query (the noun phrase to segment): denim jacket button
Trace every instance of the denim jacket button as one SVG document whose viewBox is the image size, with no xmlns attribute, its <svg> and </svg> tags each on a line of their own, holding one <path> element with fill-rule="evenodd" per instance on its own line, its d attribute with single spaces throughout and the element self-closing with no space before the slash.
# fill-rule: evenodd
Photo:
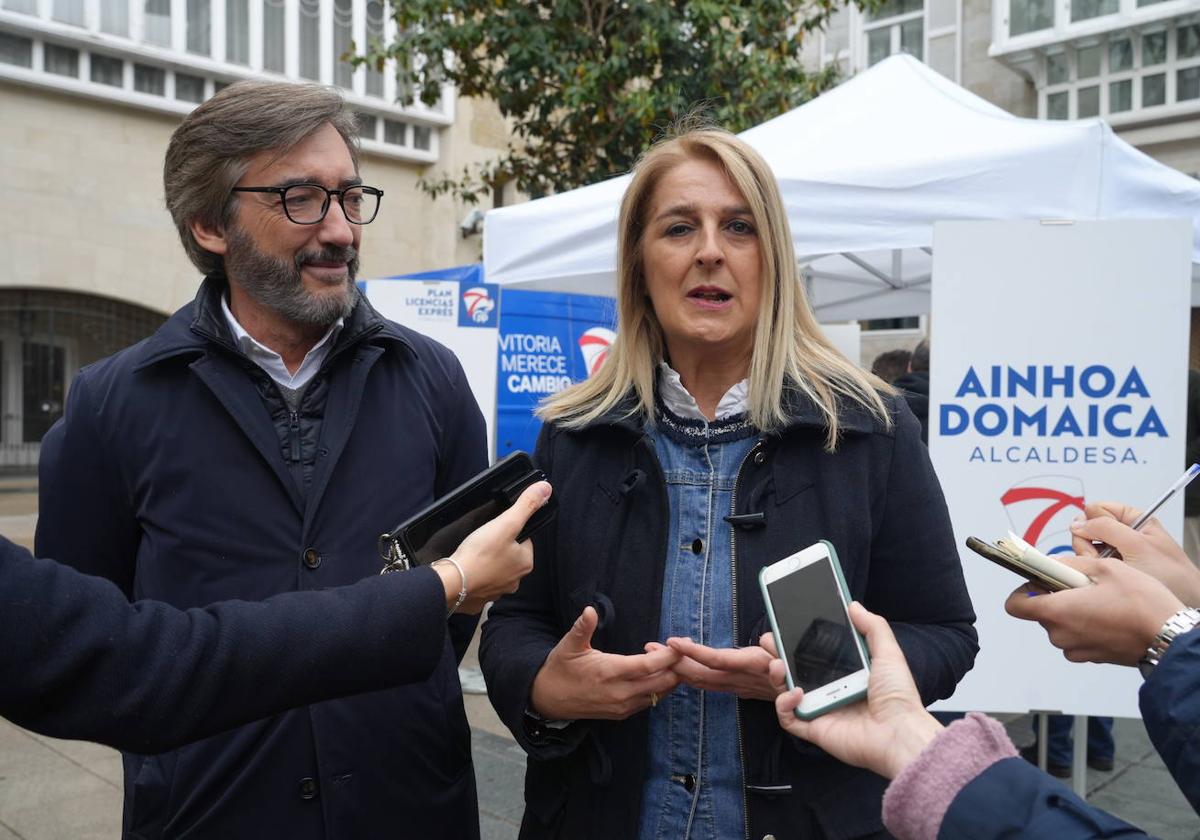
<svg viewBox="0 0 1200 840">
<path fill-rule="evenodd" d="M 696 538 L 691 545 L 691 550 L 694 554 L 698 555 L 702 553 L 704 549 L 704 543 L 700 538 Z"/>
</svg>

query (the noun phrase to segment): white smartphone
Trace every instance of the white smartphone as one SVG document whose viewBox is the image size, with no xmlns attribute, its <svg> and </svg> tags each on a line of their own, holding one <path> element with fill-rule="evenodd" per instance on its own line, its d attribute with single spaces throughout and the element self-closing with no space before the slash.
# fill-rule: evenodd
<svg viewBox="0 0 1200 840">
<path fill-rule="evenodd" d="M 833 545 L 822 541 L 762 569 L 758 576 L 776 646 L 786 666 L 788 688 L 801 687 L 804 691 L 803 700 L 794 713 L 801 719 L 808 720 L 866 696 L 869 673 L 869 658 L 864 640 L 851 623 L 848 613 L 849 594 Z"/>
</svg>

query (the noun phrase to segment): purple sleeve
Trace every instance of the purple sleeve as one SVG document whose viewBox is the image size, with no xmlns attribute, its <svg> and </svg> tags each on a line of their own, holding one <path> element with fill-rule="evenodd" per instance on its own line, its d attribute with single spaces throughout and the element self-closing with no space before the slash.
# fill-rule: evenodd
<svg viewBox="0 0 1200 840">
<path fill-rule="evenodd" d="M 963 719 L 954 722 L 933 740 L 910 765 L 905 768 L 888 787 L 883 800 L 883 820 L 888 830 L 900 840 L 935 840 L 947 810 L 953 800 L 965 786 L 995 762 L 1016 756 L 1017 752 L 1000 723 L 982 714 L 971 712 Z"/>
</svg>

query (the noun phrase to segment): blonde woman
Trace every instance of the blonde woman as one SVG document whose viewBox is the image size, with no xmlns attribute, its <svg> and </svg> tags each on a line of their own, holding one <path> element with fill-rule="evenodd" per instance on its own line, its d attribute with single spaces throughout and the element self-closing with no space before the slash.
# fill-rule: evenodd
<svg viewBox="0 0 1200 840">
<path fill-rule="evenodd" d="M 758 153 L 727 132 L 702 128 L 663 141 L 643 155 L 622 203 L 619 225 L 618 337 L 597 375 L 545 402 L 537 458 L 555 486 L 561 508 L 556 525 L 535 540 L 535 568 L 516 593 L 495 604 L 483 632 L 481 659 L 495 708 L 529 754 L 522 838 L 662 838 L 698 840 L 872 836 L 883 832 L 879 811 L 884 779 L 846 765 L 778 730 L 766 652 L 756 644 L 767 627 L 756 580 L 758 569 L 822 538 L 836 545 L 853 596 L 891 621 L 925 702 L 949 695 L 972 663 L 978 644 L 943 498 L 913 416 L 889 388 L 844 359 L 824 338 L 802 293 L 785 212 L 774 177 Z"/>
</svg>

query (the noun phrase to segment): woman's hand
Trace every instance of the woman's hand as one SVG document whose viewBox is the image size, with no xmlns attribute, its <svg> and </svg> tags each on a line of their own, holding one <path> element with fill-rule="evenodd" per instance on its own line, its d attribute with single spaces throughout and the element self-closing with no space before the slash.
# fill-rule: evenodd
<svg viewBox="0 0 1200 840">
<path fill-rule="evenodd" d="M 515 592 L 521 579 L 533 569 L 533 551 L 531 541 L 516 543 L 516 538 L 530 517 L 546 503 L 552 493 L 550 483 L 542 481 L 528 487 L 511 507 L 467 536 L 451 557 L 461 565 L 468 594 L 458 612 L 478 615 L 487 603 L 505 594 Z M 434 568 L 441 578 L 445 590 L 448 609 L 455 605 L 464 582 L 453 564 L 439 562 Z"/>
<path fill-rule="evenodd" d="M 1017 618 L 1036 621 L 1047 631 L 1050 643 L 1061 649 L 1069 661 L 1135 665 L 1168 618 L 1185 606 L 1170 590 L 1156 579 L 1115 558 L 1060 557 L 1056 558 L 1089 576 L 1095 583 L 1084 587 L 1048 593 L 1028 584 L 1015 590 L 1005 602 L 1005 611 Z"/>
<path fill-rule="evenodd" d="M 773 701 L 780 691 L 771 682 L 768 669 L 772 656 L 760 647 L 734 648 L 714 648 L 699 644 L 688 638 L 668 638 L 666 646 L 653 642 L 647 644 L 646 649 L 650 651 L 666 648 L 676 651 L 681 656 L 673 668 L 682 682 L 701 690 L 733 693 L 742 698 Z"/>
<path fill-rule="evenodd" d="M 1116 549 L 1119 557 L 1131 566 L 1150 575 L 1163 583 L 1187 606 L 1200 607 L 1200 571 L 1156 519 L 1152 518 L 1138 532 L 1129 527 L 1141 512 L 1117 502 L 1101 502 L 1086 506 L 1087 519 L 1072 524 L 1073 549 L 1081 556 L 1096 556 L 1098 552 L 1093 540 L 1106 543 Z"/>
<path fill-rule="evenodd" d="M 572 627 L 552 650 L 534 680 L 530 698 L 532 710 L 542 717 L 553 720 L 600 719 L 621 720 L 647 708 L 675 688 L 680 679 L 672 670 L 680 655 L 669 648 L 633 655 L 609 654 L 593 649 L 590 644 L 599 620 L 596 610 L 588 605 Z"/>
<path fill-rule="evenodd" d="M 864 634 L 872 658 L 866 700 L 830 712 L 810 721 L 802 721 L 793 714 L 804 696 L 800 688 L 786 692 L 785 667 L 782 660 L 773 658 L 770 668 L 773 683 L 782 692 L 774 702 L 781 727 L 791 734 L 813 743 L 845 763 L 868 769 L 890 779 L 894 778 L 944 729 L 924 708 L 903 654 L 886 620 L 868 611 L 856 601 L 849 608 L 851 619 L 858 630 Z M 760 643 L 765 651 L 775 656 L 772 634 L 765 634 Z"/>
</svg>

